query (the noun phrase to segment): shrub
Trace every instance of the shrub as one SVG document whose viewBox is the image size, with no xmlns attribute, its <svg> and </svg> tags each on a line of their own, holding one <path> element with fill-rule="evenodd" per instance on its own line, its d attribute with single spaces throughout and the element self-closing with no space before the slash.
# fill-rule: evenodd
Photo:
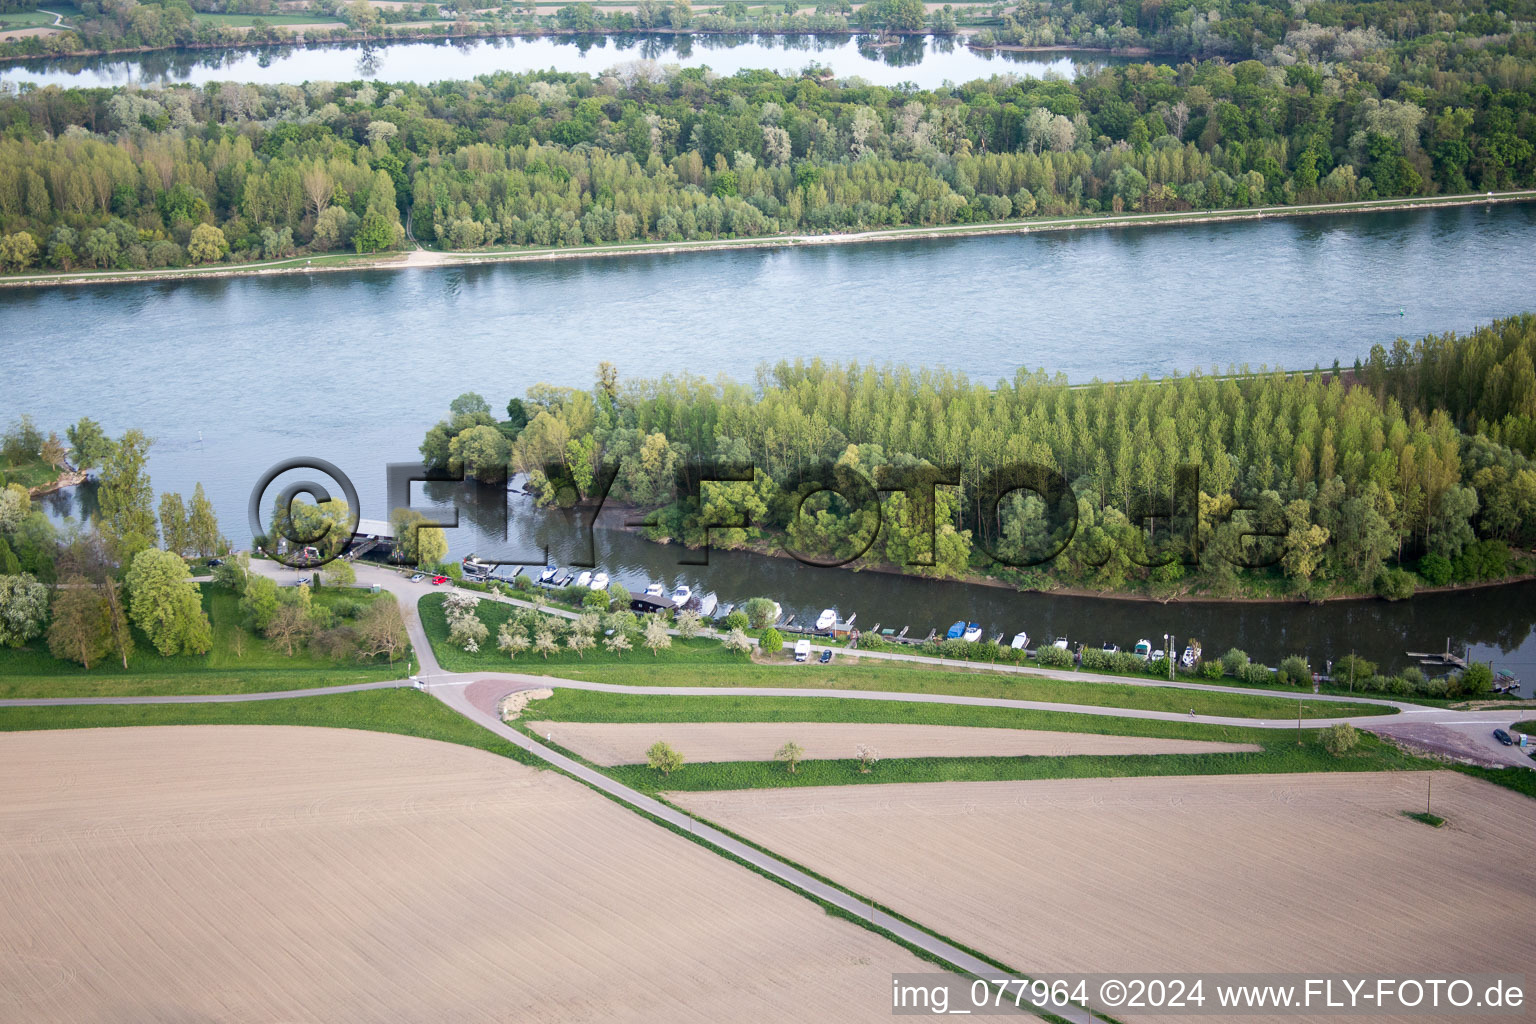
<svg viewBox="0 0 1536 1024">
<path fill-rule="evenodd" d="M 783 636 L 777 629 L 769 628 L 762 633 L 760 639 L 760 648 L 765 655 L 773 656 L 782 652 L 785 640 Z"/>
<path fill-rule="evenodd" d="M 1161 679 L 1165 679 L 1169 678 L 1170 664 L 1169 658 L 1165 657 L 1153 659 L 1146 663 L 1145 670 L 1148 674 Z"/>
<path fill-rule="evenodd" d="M 1220 657 L 1220 664 L 1224 673 L 1237 678 L 1243 678 L 1246 669 L 1250 663 L 1250 659 L 1246 652 L 1233 647 Z"/>
<path fill-rule="evenodd" d="M 749 614 L 740 610 L 733 610 L 726 618 L 724 624 L 727 630 L 732 630 L 739 629 L 744 630 L 750 627 L 751 621 Z"/>
<path fill-rule="evenodd" d="M 610 605 L 610 595 L 605 591 L 588 589 L 586 594 L 581 599 L 581 606 L 591 610 L 606 611 Z"/>
<path fill-rule="evenodd" d="M 1306 661 L 1301 657 L 1293 655 L 1282 660 L 1278 668 L 1277 674 L 1279 681 L 1291 685 L 1301 686 L 1311 682 L 1311 673 Z"/>
<path fill-rule="evenodd" d="M 1377 664 L 1354 655 L 1347 655 L 1337 661 L 1332 672 L 1335 682 L 1341 682 L 1347 685 L 1361 686 L 1372 677 L 1377 674 Z"/>
<path fill-rule="evenodd" d="M 1490 666 L 1485 663 L 1472 663 L 1469 667 L 1453 677 L 1453 696 L 1477 696 L 1491 692 L 1493 677 Z"/>
<path fill-rule="evenodd" d="M 667 742 L 658 740 L 647 751 L 647 763 L 650 768 L 659 772 L 665 777 L 682 767 L 683 763 L 682 755 Z"/>
<path fill-rule="evenodd" d="M 1074 658 L 1070 651 L 1051 645 L 1041 646 L 1037 651 L 1036 658 L 1041 665 L 1052 667 L 1065 668 L 1071 667 L 1074 663 Z"/>
<path fill-rule="evenodd" d="M 1376 593 L 1385 600 L 1392 601 L 1404 600 L 1412 597 L 1415 589 L 1414 576 L 1407 571 L 1399 568 L 1385 570 L 1379 574 L 1375 582 Z"/>
<path fill-rule="evenodd" d="M 1332 725 L 1324 730 L 1322 736 L 1322 742 L 1325 749 L 1335 757 L 1341 756 L 1356 746 L 1358 742 L 1358 735 L 1353 725 L 1347 722 L 1343 722 Z"/>
<path fill-rule="evenodd" d="M 1213 680 L 1221 678 L 1223 674 L 1223 668 L 1220 662 L 1216 661 L 1210 661 L 1208 662 L 1203 662 L 1200 667 L 1200 673 L 1204 678 Z"/>
<path fill-rule="evenodd" d="M 1429 585 L 1438 587 L 1447 585 L 1452 580 L 1453 568 L 1451 562 L 1443 555 L 1436 553 L 1431 553 L 1421 558 L 1418 564 L 1418 573 Z"/>
<path fill-rule="evenodd" d="M 1268 667 L 1258 662 L 1250 662 L 1244 669 L 1242 678 L 1248 683 L 1254 685 L 1271 685 L 1274 681 L 1274 677 Z"/>
</svg>

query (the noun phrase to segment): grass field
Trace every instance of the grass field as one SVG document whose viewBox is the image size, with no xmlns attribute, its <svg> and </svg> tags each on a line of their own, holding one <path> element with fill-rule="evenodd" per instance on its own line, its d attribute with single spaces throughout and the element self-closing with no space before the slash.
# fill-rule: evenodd
<svg viewBox="0 0 1536 1024">
<path fill-rule="evenodd" d="M 214 629 L 214 647 L 207 655 L 162 657 L 136 629 L 136 648 L 125 671 L 120 661 L 105 659 L 87 671 L 79 664 L 53 658 L 41 636 L 20 649 L 0 648 L 0 698 L 119 696 L 262 692 L 402 678 L 406 673 L 406 661 L 397 660 L 393 666 L 381 659 L 376 662 L 336 661 L 300 650 L 291 657 L 241 626 L 237 598 L 227 590 L 203 583 L 203 604 Z M 393 600 L 387 595 L 372 595 L 362 590 L 321 589 L 313 593 L 313 600 L 321 605 L 349 601 Z"/>
<path fill-rule="evenodd" d="M 514 661 L 495 649 L 496 630 L 517 611 L 514 606 L 483 600 L 478 613 L 490 630 L 490 639 L 474 654 L 446 644 L 448 629 L 442 607 L 443 595 L 431 594 L 419 601 L 420 618 L 439 662 L 449 671 L 513 671 L 624 685 L 656 685 L 797 687 L 962 695 L 1151 710 L 1273 720 L 1295 718 L 1300 702 L 1303 719 L 1391 713 L 1391 708 L 1310 700 L 1299 702 L 1279 697 L 1219 693 L 1154 686 L 1069 680 L 955 667 L 951 669 L 854 658 L 842 653 L 832 664 L 758 664 L 724 650 L 716 639 L 674 640 L 671 648 L 655 656 L 641 647 L 619 657 L 597 648 L 581 658 L 564 649 L 547 660 L 528 651 Z"/>
</svg>

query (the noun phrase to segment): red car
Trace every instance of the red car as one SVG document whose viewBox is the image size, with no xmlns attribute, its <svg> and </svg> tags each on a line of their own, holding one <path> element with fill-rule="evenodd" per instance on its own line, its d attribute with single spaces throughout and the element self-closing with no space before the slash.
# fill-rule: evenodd
<svg viewBox="0 0 1536 1024">
<path fill-rule="evenodd" d="M 433 577 L 432 582 L 433 585 L 442 585 L 449 582 L 448 577 L 439 575 Z"/>
</svg>

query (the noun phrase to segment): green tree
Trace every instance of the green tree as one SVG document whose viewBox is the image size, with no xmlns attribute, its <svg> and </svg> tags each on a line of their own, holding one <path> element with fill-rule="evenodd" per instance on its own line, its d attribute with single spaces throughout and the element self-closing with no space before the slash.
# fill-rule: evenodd
<svg viewBox="0 0 1536 1024">
<path fill-rule="evenodd" d="M 0 644 L 12 647 L 20 647 L 43 631 L 48 612 L 48 588 L 29 573 L 0 576 Z"/>
<path fill-rule="evenodd" d="M 276 583 L 269 577 L 251 573 L 247 580 L 244 593 L 239 604 L 240 610 L 245 621 L 258 632 L 264 632 L 279 607 L 278 589 Z"/>
<path fill-rule="evenodd" d="M 98 422 L 86 417 L 66 430 L 66 435 L 71 447 L 71 455 L 75 466 L 82 471 L 86 471 L 103 466 L 111 452 L 112 443 Z"/>
<path fill-rule="evenodd" d="M 112 640 L 108 605 L 99 588 L 82 575 L 67 578 L 54 599 L 51 620 L 47 634 L 49 651 L 56 658 L 78 662 L 87 670 L 112 648 Z"/>
<path fill-rule="evenodd" d="M 167 492 L 161 495 L 159 514 L 161 535 L 166 549 L 178 555 L 185 556 L 190 548 L 189 539 L 189 525 L 186 510 L 181 496 L 174 492 Z"/>
<path fill-rule="evenodd" d="M 152 488 L 145 467 L 151 440 L 137 429 L 129 429 L 112 448 L 102 468 L 98 498 L 97 523 L 109 552 L 123 564 L 130 564 L 138 553 L 154 545 L 157 537 Z"/>
<path fill-rule="evenodd" d="M 202 608 L 200 589 L 191 579 L 191 574 L 186 564 L 178 555 L 150 547 L 135 556 L 125 579 L 129 596 L 129 608 L 132 621 L 163 656 L 206 653 L 212 646 L 212 627 Z"/>
<path fill-rule="evenodd" d="M 192 232 L 187 247 L 188 254 L 195 263 L 212 263 L 223 259 L 229 253 L 229 246 L 221 229 L 211 224 L 199 224 Z"/>
<path fill-rule="evenodd" d="M 202 484 L 198 482 L 195 486 L 187 523 L 187 538 L 190 549 L 201 557 L 210 557 L 219 553 L 226 546 L 220 532 L 218 522 L 212 504 L 207 497 Z"/>
<path fill-rule="evenodd" d="M 782 634 L 777 629 L 768 628 L 760 635 L 759 648 L 764 655 L 772 657 L 782 653 L 785 640 Z"/>
<path fill-rule="evenodd" d="M 785 764 L 788 772 L 792 774 L 796 773 L 799 764 L 804 758 L 804 748 L 791 739 L 781 746 L 775 753 L 775 758 Z"/>
<path fill-rule="evenodd" d="M 671 773 L 680 769 L 684 763 L 682 755 L 667 742 L 658 740 L 647 749 L 647 763 L 650 768 L 661 773 L 665 777 L 669 777 Z"/>
</svg>

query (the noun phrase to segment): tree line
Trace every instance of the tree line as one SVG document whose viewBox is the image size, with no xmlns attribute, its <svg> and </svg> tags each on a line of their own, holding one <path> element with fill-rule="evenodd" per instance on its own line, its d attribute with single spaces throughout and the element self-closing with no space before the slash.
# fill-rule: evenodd
<svg viewBox="0 0 1536 1024">
<path fill-rule="evenodd" d="M 173 491 L 156 495 L 145 467 L 152 440 L 134 428 L 113 440 L 97 422 L 85 417 L 66 431 L 67 448 L 54 432 L 46 436 L 25 415 L 0 436 L 0 452 L 8 465 L 24 464 L 55 445 L 63 451 L 59 461 L 81 471 L 98 471 L 97 508 L 89 520 L 56 526 L 32 499 L 28 488 L 0 477 L 0 647 L 20 648 L 38 642 L 55 658 L 90 669 L 109 659 L 127 669 L 143 643 L 163 657 L 206 654 L 215 648 L 216 635 L 188 561 L 228 552 L 213 508 L 199 482 L 189 502 Z M 251 573 L 244 555 L 213 567 L 214 583 L 238 596 L 242 627 L 254 631 L 290 656 L 303 646 L 336 661 L 399 656 L 409 645 L 396 602 L 313 602 L 309 586 L 279 590 L 269 578 Z M 352 583 L 350 564 L 340 561 L 324 568 L 332 584 Z M 313 525 L 302 510 L 293 516 L 299 529 Z M 229 654 L 240 658 L 238 630 Z"/>
<path fill-rule="evenodd" d="M 957 576 L 981 571 L 1028 586 L 1081 585 L 1104 589 L 1195 590 L 1212 594 L 1377 592 L 1392 599 L 1410 595 L 1417 586 L 1501 578 L 1530 565 L 1520 551 L 1536 539 L 1536 468 L 1527 452 L 1500 439 L 1504 422 L 1530 413 L 1529 362 L 1522 386 L 1499 393 L 1518 411 L 1491 422 L 1439 396 L 1482 393 L 1468 374 L 1484 372 L 1492 352 L 1513 363 L 1531 346 L 1536 319 L 1526 314 L 1461 336 L 1430 338 L 1397 370 L 1382 351 L 1355 367 L 1296 373 L 1248 370 L 1074 386 L 1041 370 L 986 386 L 954 371 L 800 361 L 761 367 L 753 385 L 680 376 L 625 381 L 605 364 L 592 390 L 539 385 L 511 403 L 502 421 L 477 394 L 462 395 L 421 446 L 426 463 L 487 481 L 525 472 L 529 488 L 547 505 L 609 497 L 656 510 L 647 529 L 654 539 L 786 550 L 822 564 L 887 564 L 918 574 Z M 1411 367 L 1418 367 L 1418 393 L 1406 383 Z"/>
<path fill-rule="evenodd" d="M 1445 66 L 1397 53 L 1355 61 L 1144 64 L 1105 68 L 1070 81 L 996 78 L 926 91 L 751 71 L 721 79 L 702 69 L 662 70 L 641 61 L 601 74 L 501 74 L 428 86 L 329 83 L 80 90 L 51 87 L 0 94 L 0 269 L 154 267 L 400 246 L 407 214 L 416 239 L 454 249 L 752 237 L 773 234 L 997 222 L 1038 216 L 1122 211 L 1183 211 L 1501 189 L 1536 183 L 1536 129 L 1529 38 L 1515 35 L 1460 48 Z"/>
</svg>

